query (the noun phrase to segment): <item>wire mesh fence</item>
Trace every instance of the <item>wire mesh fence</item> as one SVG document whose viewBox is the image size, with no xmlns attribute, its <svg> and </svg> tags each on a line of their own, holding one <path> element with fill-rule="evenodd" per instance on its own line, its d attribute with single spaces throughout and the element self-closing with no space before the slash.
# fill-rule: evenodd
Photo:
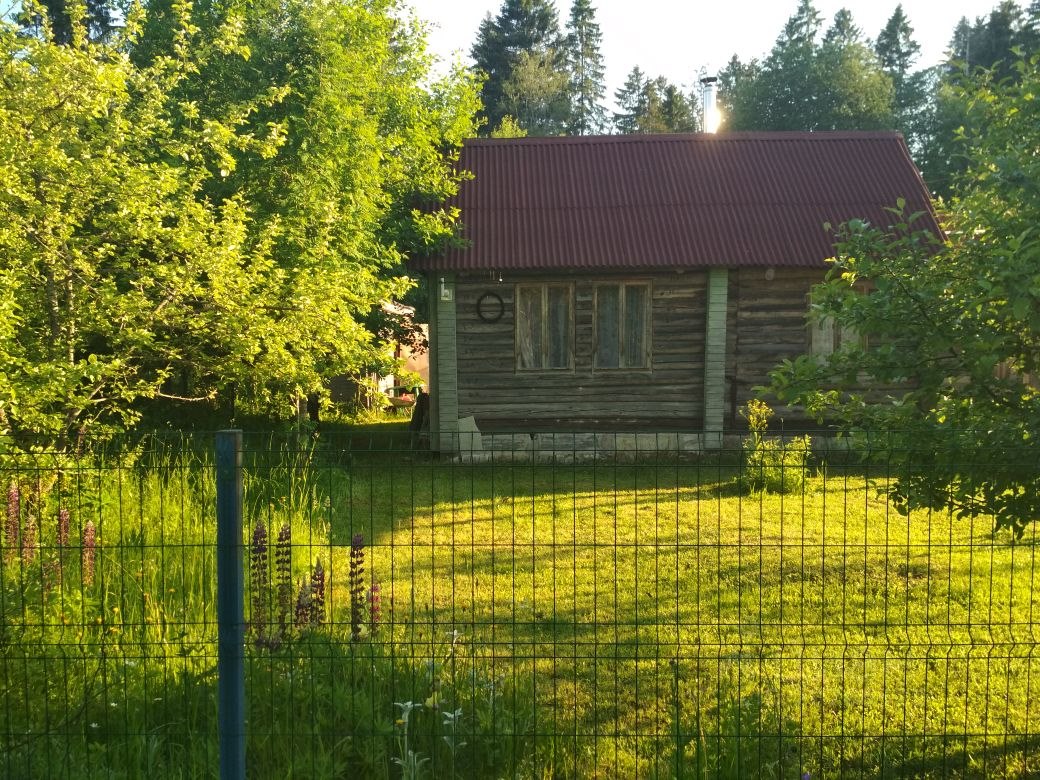
<svg viewBox="0 0 1040 780">
<path fill-rule="evenodd" d="M 958 518 L 951 509 L 897 513 L 887 491 L 896 475 L 892 459 L 855 451 L 818 451 L 781 466 L 781 485 L 766 486 L 739 448 L 699 453 L 627 438 L 557 434 L 499 447 L 491 439 L 459 457 L 435 457 L 407 436 L 247 438 L 243 456 L 244 502 L 246 757 L 249 777 L 1001 777 L 1030 777 L 1040 773 L 1037 534 L 1033 523 L 1021 537 L 995 531 L 991 517 Z M 211 436 L 173 442 L 158 440 L 84 457 L 42 453 L 5 459 L 6 500 L 0 570 L 0 771 L 7 777 L 210 777 L 218 767 L 215 479 Z M 1037 453 L 1023 449 L 1018 465 L 1036 463 Z M 963 469 L 992 468 L 981 456 Z"/>
</svg>

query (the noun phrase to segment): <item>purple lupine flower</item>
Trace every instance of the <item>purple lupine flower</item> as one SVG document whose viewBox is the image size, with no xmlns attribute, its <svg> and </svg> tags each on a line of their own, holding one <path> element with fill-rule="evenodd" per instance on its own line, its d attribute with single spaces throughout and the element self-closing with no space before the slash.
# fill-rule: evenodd
<svg viewBox="0 0 1040 780">
<path fill-rule="evenodd" d="M 43 574 L 43 587 L 45 593 L 49 592 L 52 588 L 56 588 L 60 590 L 62 582 L 62 571 L 61 562 L 59 558 L 55 556 L 47 559 L 44 563 L 42 568 Z"/>
<path fill-rule="evenodd" d="M 254 529 L 250 550 L 251 600 L 251 619 L 250 624 L 258 639 L 262 637 L 268 620 L 268 608 L 270 577 L 269 572 L 268 535 L 266 524 L 261 520 Z"/>
<path fill-rule="evenodd" d="M 299 628 L 306 626 L 310 620 L 312 598 L 310 584 L 306 578 L 302 578 L 300 582 L 296 600 L 294 618 L 294 625 Z"/>
<path fill-rule="evenodd" d="M 24 564 L 28 565 L 34 561 L 39 550 L 38 528 L 35 518 L 30 514 L 27 518 L 26 524 L 22 534 L 21 545 L 21 555 Z"/>
<path fill-rule="evenodd" d="M 311 625 L 322 625 L 325 621 L 325 610 L 326 588 L 325 573 L 320 557 L 316 563 L 312 572 L 311 581 L 310 621 Z"/>
<path fill-rule="evenodd" d="M 358 533 L 352 537 L 348 577 L 348 585 L 351 607 L 351 627 L 352 639 L 356 641 L 361 639 L 366 604 L 364 578 L 364 540 L 362 534 Z"/>
<path fill-rule="evenodd" d="M 5 558 L 9 560 L 13 559 L 20 547 L 19 535 L 20 531 L 20 510 L 21 502 L 20 489 L 17 481 L 12 480 L 9 485 L 7 496 L 6 516 L 4 530 Z"/>
<path fill-rule="evenodd" d="M 95 557 L 97 542 L 97 535 L 95 526 L 92 520 L 88 520 L 83 529 L 82 540 L 82 581 L 84 585 L 90 585 L 94 582 L 95 568 Z"/>
<path fill-rule="evenodd" d="M 61 548 L 69 546 L 70 532 L 70 522 L 71 516 L 69 508 L 61 508 L 58 512 L 57 545 Z"/>
<path fill-rule="evenodd" d="M 276 543 L 275 556 L 275 566 L 277 579 L 278 601 L 278 614 L 280 631 L 284 634 L 289 625 L 290 610 L 292 606 L 294 589 L 291 568 L 291 528 L 287 522 L 280 529 Z"/>
</svg>

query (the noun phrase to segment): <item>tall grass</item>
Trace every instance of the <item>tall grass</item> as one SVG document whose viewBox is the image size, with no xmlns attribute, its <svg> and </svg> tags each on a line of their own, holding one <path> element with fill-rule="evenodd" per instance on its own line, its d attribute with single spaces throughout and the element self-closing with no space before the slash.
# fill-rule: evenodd
<svg viewBox="0 0 1040 780">
<path fill-rule="evenodd" d="M 713 463 L 463 464 L 377 447 L 347 451 L 293 442 L 251 447 L 245 463 L 248 759 L 250 777 L 616 777 L 1027 776 L 1040 771 L 1037 636 L 1036 540 L 995 537 L 981 520 L 961 524 L 942 514 L 898 516 L 876 491 L 887 475 L 864 468 L 810 472 L 794 495 L 745 494 L 739 467 Z M 8 508 L 0 552 L 0 773 L 10 777 L 213 777 L 217 766 L 214 479 L 207 447 L 149 447 L 82 461 L 37 456 L 5 465 Z"/>
</svg>

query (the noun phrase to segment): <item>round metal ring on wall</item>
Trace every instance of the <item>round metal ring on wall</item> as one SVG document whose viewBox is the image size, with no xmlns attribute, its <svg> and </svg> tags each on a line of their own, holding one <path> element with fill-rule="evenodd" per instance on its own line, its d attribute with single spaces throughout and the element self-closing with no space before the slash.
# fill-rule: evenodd
<svg viewBox="0 0 1040 780">
<path fill-rule="evenodd" d="M 476 306 L 478 315 L 482 321 L 490 323 L 496 322 L 503 316 L 504 310 L 503 298 L 494 292 L 485 292 L 478 300 Z"/>
</svg>

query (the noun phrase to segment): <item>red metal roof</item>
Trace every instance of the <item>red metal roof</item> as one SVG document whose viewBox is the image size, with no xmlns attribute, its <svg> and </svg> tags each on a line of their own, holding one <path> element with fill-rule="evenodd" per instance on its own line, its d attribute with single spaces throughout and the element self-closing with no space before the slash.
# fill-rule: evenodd
<svg viewBox="0 0 1040 780">
<path fill-rule="evenodd" d="M 856 218 L 887 227 L 893 216 L 884 210 L 903 197 L 909 211 L 927 211 L 919 226 L 939 233 L 926 188 L 898 132 L 748 133 L 647 135 L 521 139 L 476 139 L 465 142 L 459 165 L 475 174 L 473 180 L 464 182 L 454 204 L 460 207 L 467 248 L 411 262 L 419 270 L 523 270 L 733 266 L 821 266 L 832 253 L 833 232 L 823 228 Z"/>
</svg>

